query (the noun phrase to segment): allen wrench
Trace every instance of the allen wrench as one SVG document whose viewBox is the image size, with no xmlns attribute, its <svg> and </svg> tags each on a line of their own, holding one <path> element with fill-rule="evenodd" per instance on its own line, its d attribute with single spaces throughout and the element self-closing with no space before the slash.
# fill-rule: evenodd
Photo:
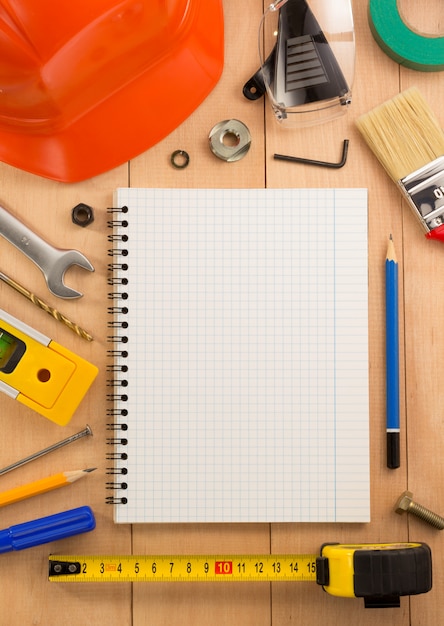
<svg viewBox="0 0 444 626">
<path fill-rule="evenodd" d="M 349 140 L 345 139 L 343 143 L 343 149 L 341 159 L 339 162 L 335 163 L 305 158 L 278 154 L 274 154 L 274 159 L 301 163 L 334 169 L 342 168 L 345 164 L 347 159 L 348 152 Z"/>
</svg>

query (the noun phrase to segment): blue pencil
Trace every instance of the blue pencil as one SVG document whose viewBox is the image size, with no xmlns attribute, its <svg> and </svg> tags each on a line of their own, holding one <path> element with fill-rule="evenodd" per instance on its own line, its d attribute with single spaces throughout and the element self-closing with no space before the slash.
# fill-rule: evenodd
<svg viewBox="0 0 444 626">
<path fill-rule="evenodd" d="M 399 330 L 398 307 L 398 264 L 392 237 L 390 235 L 385 266 L 386 288 L 386 411 L 387 467 L 393 469 L 400 467 L 400 410 L 399 381 Z"/>
</svg>

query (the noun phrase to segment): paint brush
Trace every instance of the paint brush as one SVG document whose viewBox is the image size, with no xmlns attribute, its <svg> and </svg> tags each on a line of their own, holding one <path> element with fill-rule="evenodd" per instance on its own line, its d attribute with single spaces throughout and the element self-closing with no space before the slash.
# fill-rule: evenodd
<svg viewBox="0 0 444 626">
<path fill-rule="evenodd" d="M 358 128 L 368 145 L 392 179 L 396 182 L 428 238 L 444 241 L 444 134 L 435 115 L 417 88 L 411 88 L 397 95 L 359 118 L 356 123 Z"/>
</svg>

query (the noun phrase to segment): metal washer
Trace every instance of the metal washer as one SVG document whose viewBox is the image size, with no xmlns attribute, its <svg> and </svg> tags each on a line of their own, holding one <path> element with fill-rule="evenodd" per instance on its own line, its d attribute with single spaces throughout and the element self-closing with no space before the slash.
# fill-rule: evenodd
<svg viewBox="0 0 444 626">
<path fill-rule="evenodd" d="M 209 134 L 209 141 L 212 152 L 219 158 L 227 162 L 234 162 L 239 160 L 245 156 L 249 149 L 251 144 L 251 136 L 248 128 L 244 123 L 236 119 L 231 119 L 222 121 L 215 125 L 211 130 Z M 237 139 L 232 146 L 223 141 L 228 135 L 232 136 Z"/>
<path fill-rule="evenodd" d="M 189 165 L 190 159 L 188 152 L 182 149 L 176 149 L 171 155 L 170 159 L 173 166 L 177 169 L 184 169 Z"/>
</svg>

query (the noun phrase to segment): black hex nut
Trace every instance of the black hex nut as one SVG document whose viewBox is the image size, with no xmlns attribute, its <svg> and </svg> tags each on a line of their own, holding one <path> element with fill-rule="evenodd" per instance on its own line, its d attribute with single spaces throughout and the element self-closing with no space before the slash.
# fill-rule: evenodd
<svg viewBox="0 0 444 626">
<path fill-rule="evenodd" d="M 72 219 L 73 223 L 82 227 L 86 227 L 94 221 L 94 213 L 92 207 L 84 203 L 80 203 L 72 209 Z"/>
</svg>

